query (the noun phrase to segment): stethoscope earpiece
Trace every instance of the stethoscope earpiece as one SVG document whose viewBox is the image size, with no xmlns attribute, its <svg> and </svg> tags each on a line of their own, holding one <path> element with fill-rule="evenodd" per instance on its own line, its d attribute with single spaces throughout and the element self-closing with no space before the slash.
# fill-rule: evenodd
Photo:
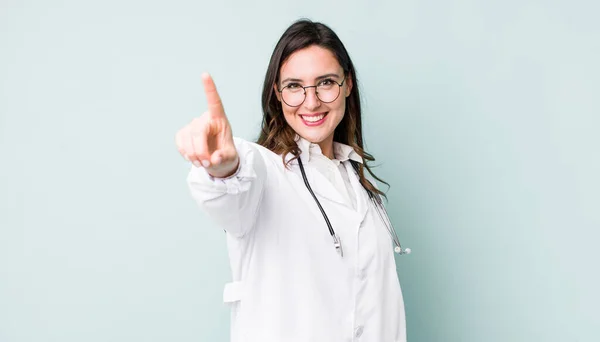
<svg viewBox="0 0 600 342">
<path fill-rule="evenodd" d="M 406 248 L 403 250 L 400 246 L 396 246 L 394 249 L 395 253 L 402 255 L 406 255 L 411 253 L 411 249 L 410 248 Z"/>
</svg>

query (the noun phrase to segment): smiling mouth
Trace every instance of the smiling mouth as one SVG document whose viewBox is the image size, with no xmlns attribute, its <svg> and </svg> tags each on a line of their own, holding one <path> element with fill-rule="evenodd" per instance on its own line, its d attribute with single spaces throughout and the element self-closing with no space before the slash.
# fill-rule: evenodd
<svg viewBox="0 0 600 342">
<path fill-rule="evenodd" d="M 312 115 L 300 115 L 305 124 L 310 125 L 317 125 L 323 122 L 328 113 L 329 112 L 325 112 L 325 113 L 316 114 Z"/>
</svg>

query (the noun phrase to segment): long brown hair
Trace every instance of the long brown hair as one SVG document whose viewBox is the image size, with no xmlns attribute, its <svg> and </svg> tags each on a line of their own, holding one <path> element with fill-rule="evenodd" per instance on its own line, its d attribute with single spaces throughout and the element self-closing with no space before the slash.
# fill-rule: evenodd
<svg viewBox="0 0 600 342">
<path fill-rule="evenodd" d="M 286 154 L 291 153 L 296 157 L 289 161 L 299 157 L 300 151 L 295 140 L 296 133 L 287 123 L 283 114 L 281 104 L 278 100 L 273 86 L 279 82 L 280 68 L 287 58 L 295 52 L 313 45 L 317 45 L 332 52 L 343 69 L 345 75 L 351 79 L 354 84 L 347 99 L 344 117 L 334 131 L 334 141 L 351 146 L 363 159 L 363 164 L 353 162 L 353 167 L 357 170 L 362 186 L 371 194 L 375 193 L 385 196 L 383 192 L 378 189 L 366 178 L 364 173 L 365 169 L 377 180 L 389 186 L 386 182 L 376 176 L 371 170 L 367 163 L 375 160 L 373 156 L 364 150 L 361 120 L 361 106 L 357 79 L 354 66 L 344 45 L 332 29 L 321 23 L 303 19 L 294 23 L 285 31 L 275 47 L 268 66 L 263 87 L 262 100 L 263 116 L 261 133 L 257 143 L 276 153 L 281 154 L 284 164 Z"/>
</svg>

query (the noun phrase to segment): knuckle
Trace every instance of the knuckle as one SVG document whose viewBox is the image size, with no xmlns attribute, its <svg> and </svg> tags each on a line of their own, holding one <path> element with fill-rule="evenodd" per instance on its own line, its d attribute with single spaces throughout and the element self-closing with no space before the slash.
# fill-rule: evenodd
<svg viewBox="0 0 600 342">
<path fill-rule="evenodd" d="M 177 144 L 180 145 L 183 140 L 185 136 L 186 131 L 187 131 L 185 127 L 181 129 L 175 134 L 175 139 Z"/>
<path fill-rule="evenodd" d="M 185 142 L 185 135 L 183 134 L 179 134 L 176 136 L 175 143 L 177 148 L 180 149 L 185 148 L 186 143 Z"/>
<path fill-rule="evenodd" d="M 190 134 L 192 138 L 196 138 L 201 135 L 204 126 L 192 126 L 190 130 Z"/>
<path fill-rule="evenodd" d="M 195 131 L 202 127 L 204 124 L 204 120 L 201 118 L 194 118 L 190 124 L 189 126 L 192 131 Z"/>
<path fill-rule="evenodd" d="M 189 124 L 187 125 L 178 131 L 180 132 L 176 133 L 181 137 L 179 138 L 185 138 L 189 133 L 190 129 L 190 125 Z"/>
</svg>

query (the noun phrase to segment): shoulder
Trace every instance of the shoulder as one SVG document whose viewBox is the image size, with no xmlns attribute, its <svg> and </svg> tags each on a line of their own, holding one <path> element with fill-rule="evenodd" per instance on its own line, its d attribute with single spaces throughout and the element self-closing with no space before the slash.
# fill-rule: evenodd
<svg viewBox="0 0 600 342">
<path fill-rule="evenodd" d="M 277 154 L 261 145 L 243 138 L 239 137 L 234 137 L 234 142 L 239 152 L 252 151 L 260 155 L 267 165 L 267 167 L 275 167 L 279 166 L 283 168 L 282 156 Z"/>
</svg>

